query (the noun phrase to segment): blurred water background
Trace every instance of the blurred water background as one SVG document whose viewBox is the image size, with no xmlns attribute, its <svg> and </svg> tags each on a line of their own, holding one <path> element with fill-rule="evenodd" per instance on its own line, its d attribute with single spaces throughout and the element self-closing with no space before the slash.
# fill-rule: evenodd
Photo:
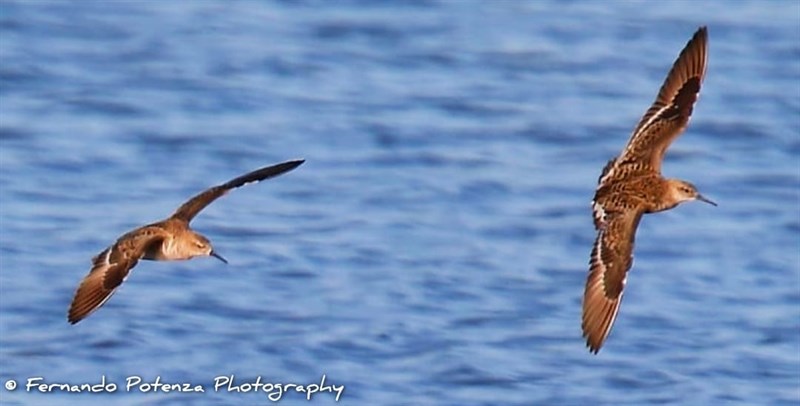
<svg viewBox="0 0 800 406">
<path fill-rule="evenodd" d="M 0 1 L 0 382 L 17 381 L 17 390 L 0 389 L 0 404 L 125 405 L 270 404 L 266 393 L 213 392 L 214 377 L 234 375 L 236 381 L 313 384 L 326 374 L 326 383 L 346 386 L 339 403 L 380 405 L 679 404 L 797 405 L 800 400 L 800 3 L 793 1 L 682 2 L 442 1 L 417 0 L 397 2 L 349 1 L 84 1 Z M 617 324 L 600 355 L 589 355 L 580 336 L 580 303 L 593 233 L 589 205 L 600 170 L 621 149 L 683 46 L 700 24 L 709 26 L 710 52 L 707 77 L 689 129 L 671 148 L 664 166 L 665 175 L 691 180 L 720 207 L 694 203 L 644 218 L 639 229 L 635 263 Z M 141 262 L 106 307 L 74 327 L 65 322 L 67 306 L 92 257 L 126 231 L 165 217 L 193 193 L 258 167 L 301 156 L 308 161 L 293 173 L 230 193 L 200 214 L 193 223 L 231 263 L 227 266 L 211 258 L 169 263 Z M 114 394 L 26 392 L 26 379 L 40 375 L 48 383 L 117 383 Z M 128 377 L 205 386 L 206 393 L 141 393 L 123 388 Z M 281 404 L 335 404 L 335 395 L 285 393 Z"/>
</svg>

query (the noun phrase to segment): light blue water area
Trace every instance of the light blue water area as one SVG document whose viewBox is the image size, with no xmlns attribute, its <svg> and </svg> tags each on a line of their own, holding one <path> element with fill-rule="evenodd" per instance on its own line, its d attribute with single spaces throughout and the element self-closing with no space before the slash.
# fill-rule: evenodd
<svg viewBox="0 0 800 406">
<path fill-rule="evenodd" d="M 214 378 L 234 375 L 235 385 L 255 382 L 313 384 L 325 373 L 328 384 L 346 386 L 339 404 L 407 405 L 650 404 L 798 404 L 800 400 L 800 3 L 789 1 L 689 2 L 427 1 L 398 2 L 346 1 L 0 2 L 0 381 L 21 384 L 14 392 L 0 387 L 1 404 L 269 404 L 266 393 L 213 392 Z M 690 180 L 720 207 L 692 203 L 643 219 L 637 237 L 636 259 L 616 325 L 599 356 L 588 354 L 580 333 L 580 305 L 594 233 L 589 208 L 599 170 L 621 149 L 683 46 L 700 24 L 709 26 L 710 50 L 707 78 L 687 132 L 669 149 L 664 174 Z M 232 192 L 206 209 L 192 223 L 231 264 L 205 258 L 182 262 L 141 262 L 107 305 L 75 327 L 65 321 L 68 304 L 92 257 L 129 229 L 164 218 L 193 193 L 253 169 L 297 157 L 308 161 L 292 173 Z M 113 394 L 26 392 L 27 379 L 39 376 L 47 383 L 116 383 Z M 125 390 L 127 377 L 204 386 L 206 393 L 143 393 Z M 310 404 L 301 393 L 285 393 L 282 404 Z M 319 393 L 312 404 L 335 404 L 332 393 Z"/>
</svg>

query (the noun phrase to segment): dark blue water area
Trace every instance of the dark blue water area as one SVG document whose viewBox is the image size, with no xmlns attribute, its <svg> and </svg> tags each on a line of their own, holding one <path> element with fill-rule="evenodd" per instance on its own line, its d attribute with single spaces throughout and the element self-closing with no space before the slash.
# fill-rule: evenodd
<svg viewBox="0 0 800 406">
<path fill-rule="evenodd" d="M 234 376 L 233 388 L 252 389 L 252 382 L 279 383 L 344 385 L 339 403 L 381 405 L 680 404 L 797 405 L 800 401 L 800 3 L 789 1 L 686 2 L 418 1 L 396 2 L 350 1 L 85 1 L 0 1 L 0 385 L 0 404 L 120 405 L 271 404 L 267 391 L 214 390 L 214 380 Z M 649 106 L 676 56 L 700 24 L 709 26 L 710 50 L 707 76 L 688 131 L 671 146 L 663 168 L 665 175 L 690 180 L 720 207 L 691 203 L 643 219 L 637 235 L 636 258 L 616 325 L 600 354 L 589 354 L 580 335 L 581 300 L 594 233 L 589 206 L 601 167 L 621 150 L 635 124 Z M 202 212 L 193 223 L 231 263 L 204 258 L 180 262 L 141 262 L 111 300 L 95 314 L 75 326 L 66 323 L 66 310 L 93 257 L 129 229 L 164 218 L 192 194 L 256 168 L 298 157 L 308 161 L 290 174 L 232 191 Z M 39 376 L 42 383 L 116 384 L 104 393 L 41 392 L 25 384 Z M 165 392 L 125 384 L 139 376 L 143 383 L 185 383 L 204 388 L 204 393 Z M 293 389 L 282 395 L 281 404 L 337 404 L 332 392 L 316 393 L 310 401 Z"/>
</svg>

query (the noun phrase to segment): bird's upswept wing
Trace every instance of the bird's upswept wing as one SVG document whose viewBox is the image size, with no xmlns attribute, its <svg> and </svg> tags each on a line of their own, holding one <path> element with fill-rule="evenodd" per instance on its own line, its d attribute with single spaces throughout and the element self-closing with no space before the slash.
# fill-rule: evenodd
<svg viewBox="0 0 800 406">
<path fill-rule="evenodd" d="M 208 189 L 191 198 L 183 204 L 172 214 L 171 218 L 178 219 L 189 222 L 203 209 L 215 200 L 231 190 L 253 182 L 258 182 L 287 172 L 301 165 L 305 160 L 297 160 L 289 161 L 259 169 L 238 177 L 225 183 Z"/>
<path fill-rule="evenodd" d="M 655 100 L 636 126 L 627 145 L 617 160 L 618 165 L 639 161 L 647 164 L 660 173 L 661 163 L 666 149 L 686 128 L 701 87 L 706 72 L 708 45 L 707 47 L 708 36 L 706 27 L 701 27 L 683 49 L 673 65 Z"/>
</svg>

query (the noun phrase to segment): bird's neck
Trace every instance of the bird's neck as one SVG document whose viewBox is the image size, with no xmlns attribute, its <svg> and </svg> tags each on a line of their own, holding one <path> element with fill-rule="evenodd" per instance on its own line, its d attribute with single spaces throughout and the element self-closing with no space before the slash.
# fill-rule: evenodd
<svg viewBox="0 0 800 406">
<path fill-rule="evenodd" d="M 161 245 L 160 256 L 159 260 L 183 260 L 191 258 L 190 250 L 185 246 L 184 239 L 173 236 L 164 240 L 163 244 Z"/>
<path fill-rule="evenodd" d="M 659 188 L 662 192 L 657 201 L 654 208 L 653 212 L 665 211 L 671 209 L 675 207 L 683 201 L 675 190 L 674 185 L 667 180 L 662 178 L 661 181 L 663 186 Z"/>
</svg>

